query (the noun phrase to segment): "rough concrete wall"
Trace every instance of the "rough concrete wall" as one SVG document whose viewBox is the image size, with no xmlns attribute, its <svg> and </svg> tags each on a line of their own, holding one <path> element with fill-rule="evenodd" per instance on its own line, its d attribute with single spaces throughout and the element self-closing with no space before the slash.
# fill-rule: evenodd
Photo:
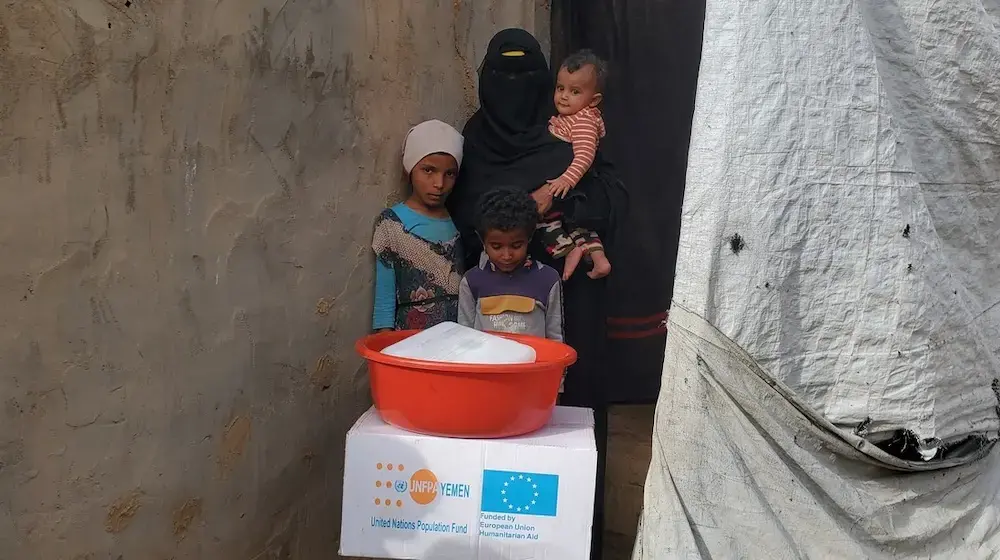
<svg viewBox="0 0 1000 560">
<path fill-rule="evenodd" d="M 332 558 L 336 549 L 344 433 L 369 400 L 364 371 L 351 346 L 369 327 L 371 264 L 368 247 L 373 216 L 400 193 L 399 142 L 407 126 L 430 116 L 461 124 L 475 100 L 473 74 L 493 30 L 516 24 L 547 34 L 548 14 L 541 1 L 409 0 L 2 0 L 0 15 L 0 400 L 0 559 L 165 559 Z"/>
</svg>

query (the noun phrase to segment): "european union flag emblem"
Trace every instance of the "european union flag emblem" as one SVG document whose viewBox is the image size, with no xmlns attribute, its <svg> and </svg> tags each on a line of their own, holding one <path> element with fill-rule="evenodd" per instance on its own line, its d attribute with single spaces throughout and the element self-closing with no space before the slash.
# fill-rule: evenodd
<svg viewBox="0 0 1000 560">
<path fill-rule="evenodd" d="M 558 487 L 559 476 L 551 474 L 488 470 L 484 469 L 481 506 L 481 511 L 488 513 L 504 513 L 553 517 L 557 515 Z"/>
</svg>

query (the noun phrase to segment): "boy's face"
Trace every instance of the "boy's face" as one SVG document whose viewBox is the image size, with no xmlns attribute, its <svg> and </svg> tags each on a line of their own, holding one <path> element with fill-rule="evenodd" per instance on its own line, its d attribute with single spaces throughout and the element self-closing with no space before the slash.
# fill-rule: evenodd
<svg viewBox="0 0 1000 560">
<path fill-rule="evenodd" d="M 602 99 L 602 94 L 597 91 L 597 75 L 593 65 L 586 65 L 581 67 L 575 72 L 571 72 L 564 66 L 559 71 L 554 96 L 554 101 L 559 115 L 569 115 L 574 114 L 587 107 L 596 107 Z"/>
<path fill-rule="evenodd" d="M 483 239 L 484 247 L 488 257 L 495 267 L 503 272 L 509 273 L 522 266 L 527 258 L 528 245 L 530 240 L 530 235 L 523 230 L 503 231 L 493 229 L 487 231 Z"/>
<path fill-rule="evenodd" d="M 413 193 L 417 200 L 427 208 L 434 209 L 443 207 L 445 200 L 454 187 L 458 172 L 458 165 L 454 157 L 449 154 L 437 153 L 426 156 L 420 160 L 412 170 L 410 176 Z"/>
</svg>

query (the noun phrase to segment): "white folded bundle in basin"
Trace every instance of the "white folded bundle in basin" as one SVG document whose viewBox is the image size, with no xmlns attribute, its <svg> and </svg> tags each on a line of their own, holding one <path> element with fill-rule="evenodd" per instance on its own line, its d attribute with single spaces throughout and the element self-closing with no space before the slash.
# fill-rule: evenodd
<svg viewBox="0 0 1000 560">
<path fill-rule="evenodd" d="M 450 322 L 444 322 L 422 331 L 382 350 L 383 354 L 405 358 L 454 363 L 481 364 L 505 364 L 534 363 L 536 356 L 534 349 L 527 345 Z"/>
</svg>

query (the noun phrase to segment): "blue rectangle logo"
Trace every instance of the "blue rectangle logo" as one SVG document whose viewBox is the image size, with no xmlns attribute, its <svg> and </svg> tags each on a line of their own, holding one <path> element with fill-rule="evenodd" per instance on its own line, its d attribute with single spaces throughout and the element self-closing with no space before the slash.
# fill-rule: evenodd
<svg viewBox="0 0 1000 560">
<path fill-rule="evenodd" d="M 553 474 L 490 470 L 484 470 L 481 505 L 481 511 L 487 513 L 500 513 L 554 517 L 557 515 L 558 488 L 559 476 Z"/>
</svg>

